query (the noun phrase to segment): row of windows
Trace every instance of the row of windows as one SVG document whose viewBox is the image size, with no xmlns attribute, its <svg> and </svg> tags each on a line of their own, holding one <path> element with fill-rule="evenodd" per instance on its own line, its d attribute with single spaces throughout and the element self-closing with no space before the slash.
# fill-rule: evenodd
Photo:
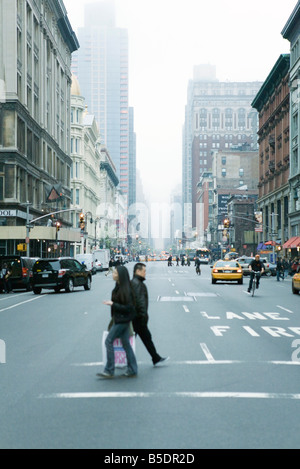
<svg viewBox="0 0 300 469">
<path fill-rule="evenodd" d="M 222 168 L 222 176 L 225 177 L 227 176 L 227 172 L 226 168 Z M 239 176 L 240 178 L 244 176 L 244 171 L 245 170 L 241 169 L 239 171 Z"/>
</svg>

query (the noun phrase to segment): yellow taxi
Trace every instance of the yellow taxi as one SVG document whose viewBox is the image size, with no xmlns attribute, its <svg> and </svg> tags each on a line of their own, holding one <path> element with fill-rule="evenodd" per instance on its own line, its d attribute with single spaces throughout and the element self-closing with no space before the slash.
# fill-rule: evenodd
<svg viewBox="0 0 300 469">
<path fill-rule="evenodd" d="M 241 265 L 237 261 L 233 260 L 218 260 L 212 268 L 212 284 L 216 284 L 217 281 L 223 281 L 227 282 L 236 281 L 240 284 L 243 284 L 243 271 Z"/>
<path fill-rule="evenodd" d="M 295 274 L 292 279 L 292 291 L 294 294 L 298 294 L 300 290 L 300 272 L 299 272 Z"/>
</svg>

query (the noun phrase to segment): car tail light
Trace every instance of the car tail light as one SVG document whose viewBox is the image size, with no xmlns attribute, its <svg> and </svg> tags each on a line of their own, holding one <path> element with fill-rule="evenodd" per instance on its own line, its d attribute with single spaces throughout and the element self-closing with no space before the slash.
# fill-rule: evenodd
<svg viewBox="0 0 300 469">
<path fill-rule="evenodd" d="M 66 274 L 67 270 L 65 269 L 60 269 L 58 272 L 58 278 L 61 278 Z"/>
<path fill-rule="evenodd" d="M 22 270 L 22 275 L 23 279 L 25 277 L 27 277 L 28 269 L 29 268 L 23 267 Z"/>
</svg>

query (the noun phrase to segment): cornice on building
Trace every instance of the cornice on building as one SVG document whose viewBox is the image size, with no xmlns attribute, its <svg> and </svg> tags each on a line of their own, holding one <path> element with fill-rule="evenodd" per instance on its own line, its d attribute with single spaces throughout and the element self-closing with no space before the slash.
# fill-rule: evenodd
<svg viewBox="0 0 300 469">
<path fill-rule="evenodd" d="M 76 35 L 71 26 L 70 22 L 68 18 L 66 9 L 62 0 L 48 0 L 53 10 L 57 16 L 57 23 L 64 40 L 66 43 L 71 53 L 79 49 L 80 45 Z"/>
<path fill-rule="evenodd" d="M 104 161 L 101 161 L 100 166 L 100 170 L 105 170 L 113 183 L 115 187 L 117 187 L 119 183 L 119 180 L 109 163 Z"/>
<path fill-rule="evenodd" d="M 298 1 L 293 11 L 288 20 L 281 33 L 284 39 L 288 39 L 289 40 L 297 23 L 300 19 L 300 0 L 298 0 Z"/>
<path fill-rule="evenodd" d="M 288 74 L 290 67 L 290 54 L 281 54 L 273 68 L 253 101 L 251 105 L 259 112 L 261 111 L 263 107 L 268 101 L 275 91 L 276 87 L 278 87 L 283 78 Z"/>
</svg>

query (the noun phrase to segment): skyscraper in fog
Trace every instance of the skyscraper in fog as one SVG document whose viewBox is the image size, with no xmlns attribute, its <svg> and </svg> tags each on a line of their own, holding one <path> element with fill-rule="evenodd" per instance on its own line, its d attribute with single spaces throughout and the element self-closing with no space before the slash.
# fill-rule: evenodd
<svg viewBox="0 0 300 469">
<path fill-rule="evenodd" d="M 88 105 L 89 112 L 95 116 L 98 123 L 102 142 L 105 144 L 115 164 L 120 182 L 120 189 L 129 196 L 129 170 L 130 166 L 129 155 L 129 118 L 128 95 L 128 33 L 126 29 L 117 28 L 115 22 L 115 4 L 110 0 L 105 0 L 101 2 L 85 5 L 84 27 L 79 28 L 78 33 L 80 48 L 73 56 L 72 70 L 79 81 L 82 94 L 85 98 Z"/>
</svg>

